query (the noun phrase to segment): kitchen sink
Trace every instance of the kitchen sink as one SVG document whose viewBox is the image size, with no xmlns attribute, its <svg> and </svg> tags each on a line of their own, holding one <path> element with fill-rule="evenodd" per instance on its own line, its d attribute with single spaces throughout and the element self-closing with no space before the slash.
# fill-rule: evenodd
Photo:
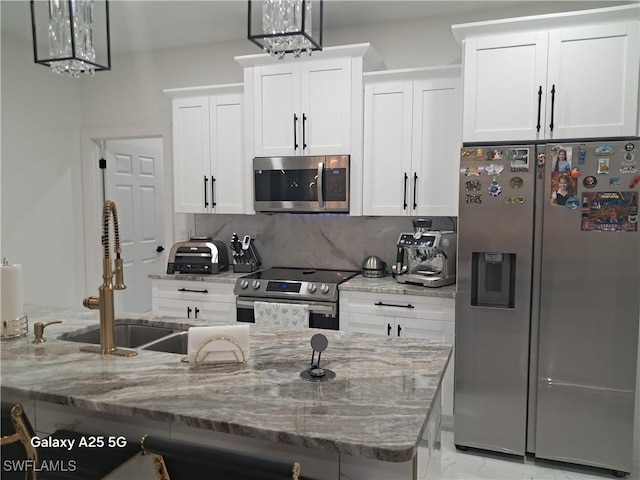
<svg viewBox="0 0 640 480">
<path fill-rule="evenodd" d="M 116 346 L 124 348 L 136 348 L 150 343 L 177 332 L 187 333 L 188 332 L 175 328 L 146 325 L 135 323 L 119 322 L 115 324 L 115 342 Z M 58 339 L 68 341 L 93 344 L 100 344 L 100 329 L 97 325 L 94 329 L 77 333 L 71 332 L 61 335 Z"/>
<path fill-rule="evenodd" d="M 181 331 L 176 333 L 175 333 L 156 341 L 150 343 L 141 347 L 141 350 L 148 350 L 169 353 L 181 354 L 186 355 L 188 348 L 188 331 Z"/>
</svg>

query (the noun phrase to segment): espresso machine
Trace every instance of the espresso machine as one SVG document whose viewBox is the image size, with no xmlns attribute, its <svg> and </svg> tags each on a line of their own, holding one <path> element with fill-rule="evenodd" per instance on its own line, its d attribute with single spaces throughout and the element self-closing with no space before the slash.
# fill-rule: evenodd
<svg viewBox="0 0 640 480">
<path fill-rule="evenodd" d="M 397 255 L 396 264 L 391 269 L 398 283 L 414 284 L 429 287 L 438 287 L 456 283 L 456 254 L 457 242 L 456 233 L 452 231 L 430 231 L 431 220 L 418 219 L 413 221 L 414 233 L 401 233 L 397 243 Z"/>
</svg>

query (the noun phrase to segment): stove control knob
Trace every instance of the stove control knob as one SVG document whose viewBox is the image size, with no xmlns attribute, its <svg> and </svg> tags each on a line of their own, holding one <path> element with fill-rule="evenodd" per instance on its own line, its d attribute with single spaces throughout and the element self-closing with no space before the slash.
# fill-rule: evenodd
<svg viewBox="0 0 640 480">
<path fill-rule="evenodd" d="M 326 284 L 322 284 L 320 288 L 321 293 L 326 294 L 329 292 L 329 286 Z"/>
<path fill-rule="evenodd" d="M 251 285 L 254 290 L 258 290 L 260 287 L 260 282 L 258 280 L 254 280 Z"/>
<path fill-rule="evenodd" d="M 312 283 L 308 285 L 307 290 L 309 293 L 313 293 L 317 290 L 317 286 L 314 284 Z"/>
<path fill-rule="evenodd" d="M 250 283 L 246 280 L 242 280 L 241 279 L 240 284 L 241 289 L 245 289 L 248 288 L 249 284 Z"/>
</svg>

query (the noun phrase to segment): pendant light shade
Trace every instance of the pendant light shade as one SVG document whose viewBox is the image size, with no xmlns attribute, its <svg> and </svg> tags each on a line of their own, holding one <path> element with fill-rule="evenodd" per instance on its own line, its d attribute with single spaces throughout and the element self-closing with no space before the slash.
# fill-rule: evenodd
<svg viewBox="0 0 640 480">
<path fill-rule="evenodd" d="M 93 75 L 96 71 L 111 70 L 109 19 L 109 0 L 31 0 L 31 13 L 34 55 L 34 62 L 50 67 L 54 73 L 76 77 L 83 75 Z"/>
<path fill-rule="evenodd" d="M 297 58 L 303 51 L 310 55 L 313 50 L 322 50 L 323 6 L 323 0 L 248 0 L 248 39 L 270 54 L 282 58 L 285 54 L 291 53 Z"/>
</svg>

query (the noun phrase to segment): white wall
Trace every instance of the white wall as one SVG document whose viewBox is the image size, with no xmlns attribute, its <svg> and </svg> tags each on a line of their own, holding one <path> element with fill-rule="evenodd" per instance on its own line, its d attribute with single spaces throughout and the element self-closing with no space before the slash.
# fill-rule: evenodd
<svg viewBox="0 0 640 480">
<path fill-rule="evenodd" d="M 78 82 L 54 76 L 48 69 L 33 62 L 33 54 L 31 45 L 3 37 L 1 46 L 2 76 L 2 130 L 1 165 L 2 183 L 0 204 L 2 213 L 0 254 L 11 262 L 23 265 L 24 301 L 61 306 L 80 306 L 82 298 L 78 294 L 83 278 L 83 246 L 81 217 L 82 211 L 82 187 L 80 171 L 80 142 L 81 112 Z"/>
</svg>

